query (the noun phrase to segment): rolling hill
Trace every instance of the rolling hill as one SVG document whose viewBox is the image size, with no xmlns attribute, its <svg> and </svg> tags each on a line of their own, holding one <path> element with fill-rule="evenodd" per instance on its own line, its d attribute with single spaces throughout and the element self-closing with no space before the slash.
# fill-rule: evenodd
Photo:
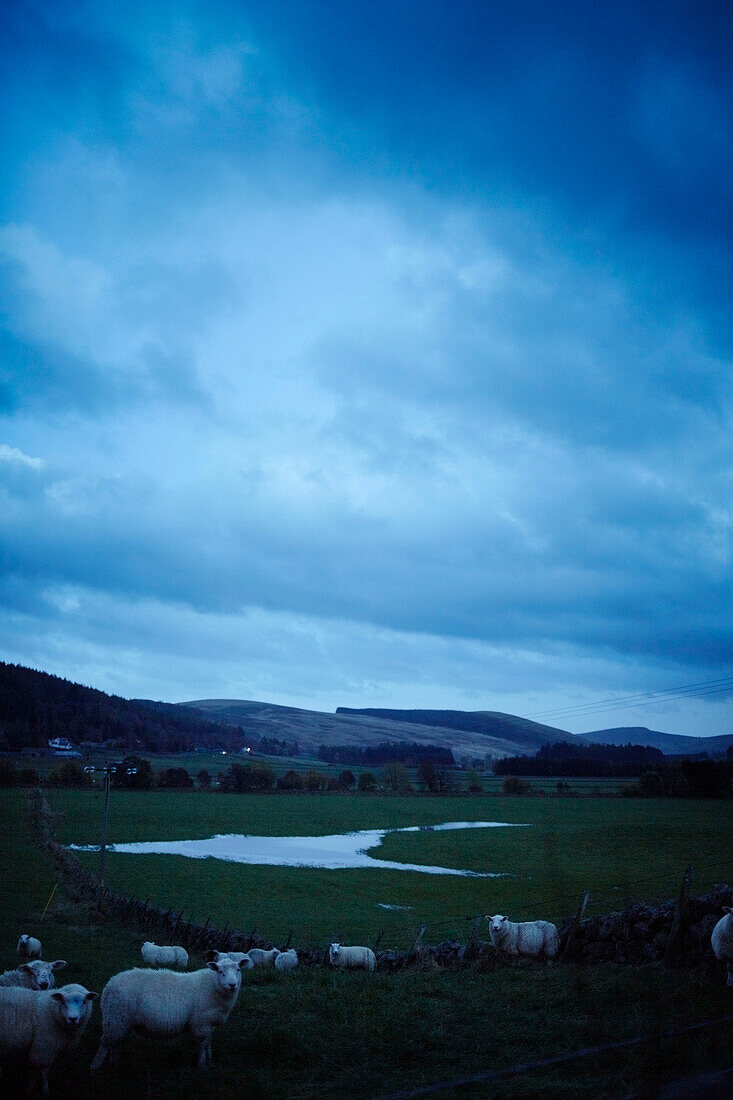
<svg viewBox="0 0 733 1100">
<path fill-rule="evenodd" d="M 535 750 L 548 741 L 571 740 L 574 735 L 511 715 L 489 712 L 361 710 L 338 708 L 336 713 L 319 712 L 253 701 L 220 699 L 189 701 L 182 705 L 189 709 L 199 710 L 211 720 L 238 725 L 259 738 L 266 736 L 298 742 L 301 752 L 315 752 L 320 745 L 371 745 L 386 741 L 403 741 L 448 746 L 458 760 L 462 757 L 509 756 Z"/>
<path fill-rule="evenodd" d="M 649 745 L 659 749 L 666 755 L 692 755 L 707 753 L 712 756 L 726 753 L 727 749 L 733 744 L 733 735 L 725 735 L 709 737 L 698 737 L 671 734 L 642 727 L 619 727 L 583 733 L 582 738 L 595 744 L 625 745 L 623 744 Z"/>
</svg>

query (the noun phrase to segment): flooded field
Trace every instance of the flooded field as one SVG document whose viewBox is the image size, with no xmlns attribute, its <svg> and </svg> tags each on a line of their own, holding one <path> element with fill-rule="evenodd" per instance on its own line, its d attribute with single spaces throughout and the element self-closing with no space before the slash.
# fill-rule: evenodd
<svg viewBox="0 0 733 1100">
<path fill-rule="evenodd" d="M 255 836 L 243 834 L 220 834 L 204 839 L 149 841 L 111 844 L 108 849 L 114 853 L 173 855 L 197 859 L 210 858 L 237 863 L 297 867 L 309 867 L 325 870 L 361 869 L 368 868 L 491 878 L 500 876 L 506 872 L 482 872 L 416 863 L 406 863 L 375 858 L 368 853 L 380 846 L 385 836 L 394 833 L 429 833 L 447 830 L 527 827 L 520 824 L 504 822 L 460 821 L 424 826 L 411 826 L 399 828 L 371 829 L 326 836 Z M 78 850 L 94 850 L 93 846 L 70 845 Z"/>
</svg>

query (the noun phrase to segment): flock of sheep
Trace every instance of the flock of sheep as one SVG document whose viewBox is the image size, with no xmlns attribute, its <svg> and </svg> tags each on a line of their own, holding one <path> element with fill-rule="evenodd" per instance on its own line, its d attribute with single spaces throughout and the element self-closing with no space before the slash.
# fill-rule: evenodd
<svg viewBox="0 0 733 1100">
<path fill-rule="evenodd" d="M 298 967 L 297 951 L 252 949 L 248 952 L 209 952 L 205 968 L 187 972 L 188 954 L 181 946 L 160 946 L 146 941 L 142 946 L 142 956 L 149 969 L 136 968 L 118 973 L 108 980 L 101 994 L 102 1037 L 90 1069 L 96 1070 L 107 1060 L 117 1062 L 123 1040 L 130 1032 L 153 1037 L 172 1037 L 187 1031 L 197 1044 L 199 1068 L 211 1064 L 211 1041 L 214 1028 L 224 1023 L 234 1007 L 240 990 L 242 970 L 269 966 L 287 972 Z M 26 961 L 0 976 L 0 1060 L 19 1058 L 39 1074 L 44 1094 L 48 1092 L 48 1073 L 57 1054 L 75 1046 L 88 1023 L 97 994 L 73 982 L 55 990 L 55 973 L 66 966 L 65 960 L 42 961 L 41 941 L 24 933 L 19 939 L 17 953 Z M 556 925 L 544 920 L 516 923 L 499 914 L 490 918 L 490 938 L 496 948 L 508 955 L 553 960 L 559 952 L 559 937 Z M 733 987 L 733 908 L 727 908 L 712 932 L 711 943 L 716 958 L 727 963 L 727 985 Z M 376 958 L 371 948 L 331 943 L 328 960 L 335 968 L 375 970 Z"/>
</svg>

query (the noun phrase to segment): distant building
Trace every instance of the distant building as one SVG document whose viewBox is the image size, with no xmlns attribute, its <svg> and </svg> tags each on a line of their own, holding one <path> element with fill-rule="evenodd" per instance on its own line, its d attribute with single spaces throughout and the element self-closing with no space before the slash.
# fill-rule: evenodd
<svg viewBox="0 0 733 1100">
<path fill-rule="evenodd" d="M 48 745 L 53 755 L 69 757 L 80 757 L 81 753 L 76 750 L 74 746 L 67 738 L 62 737 L 58 737 L 48 741 Z"/>
</svg>

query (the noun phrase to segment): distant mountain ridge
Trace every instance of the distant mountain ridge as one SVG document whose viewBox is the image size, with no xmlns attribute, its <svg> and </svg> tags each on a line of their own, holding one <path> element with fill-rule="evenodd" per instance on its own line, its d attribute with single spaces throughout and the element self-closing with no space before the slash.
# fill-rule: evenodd
<svg viewBox="0 0 733 1100">
<path fill-rule="evenodd" d="M 457 760 L 464 756 L 482 759 L 488 755 L 499 757 L 517 755 L 532 745 L 557 740 L 551 727 L 536 727 L 547 732 L 540 738 L 529 741 L 521 736 L 522 719 L 518 718 L 496 726 L 494 735 L 476 728 L 452 727 L 417 721 L 402 721 L 389 717 L 387 712 L 370 713 L 340 709 L 335 713 L 314 711 L 249 700 L 193 700 L 180 705 L 203 712 L 210 721 L 225 722 L 239 726 L 256 737 L 270 736 L 297 742 L 301 752 L 315 753 L 321 745 L 341 745 L 366 746 L 388 741 L 432 744 L 450 748 Z M 573 736 L 560 730 L 563 740 Z M 440 715 L 460 712 L 428 712 Z"/>
<path fill-rule="evenodd" d="M 0 661 L 0 749 L 45 748 L 50 739 L 67 736 L 73 743 L 114 744 L 150 751 L 190 752 L 196 745 L 236 750 L 247 744 L 266 752 L 275 752 L 265 742 L 298 743 L 300 752 L 315 754 L 320 746 L 350 745 L 361 748 L 387 742 L 407 742 L 450 748 L 456 759 L 517 756 L 535 753 L 542 745 L 560 742 L 651 745 L 666 754 L 695 755 L 704 753 L 724 755 L 733 742 L 733 735 L 700 738 L 669 734 L 640 727 L 618 727 L 578 735 L 503 712 L 380 708 L 340 708 L 330 713 L 241 699 L 205 699 L 187 703 L 165 703 L 148 700 L 127 700 L 41 671 Z"/>
<path fill-rule="evenodd" d="M 708 737 L 698 737 L 671 734 L 642 727 L 617 727 L 587 732 L 582 735 L 583 740 L 598 744 L 624 745 L 629 743 L 637 745 L 649 745 L 659 749 L 666 755 L 694 755 L 705 753 L 711 755 L 724 754 L 733 743 L 733 734 Z"/>
<path fill-rule="evenodd" d="M 515 744 L 523 751 L 539 749 L 543 744 L 559 741 L 573 741 L 574 735 L 567 731 L 501 712 L 484 711 L 426 710 L 421 709 L 399 710 L 388 708 L 366 708 L 362 709 L 339 707 L 336 711 L 336 715 L 361 716 L 430 727 L 441 727 L 448 730 L 469 732 Z"/>
</svg>

